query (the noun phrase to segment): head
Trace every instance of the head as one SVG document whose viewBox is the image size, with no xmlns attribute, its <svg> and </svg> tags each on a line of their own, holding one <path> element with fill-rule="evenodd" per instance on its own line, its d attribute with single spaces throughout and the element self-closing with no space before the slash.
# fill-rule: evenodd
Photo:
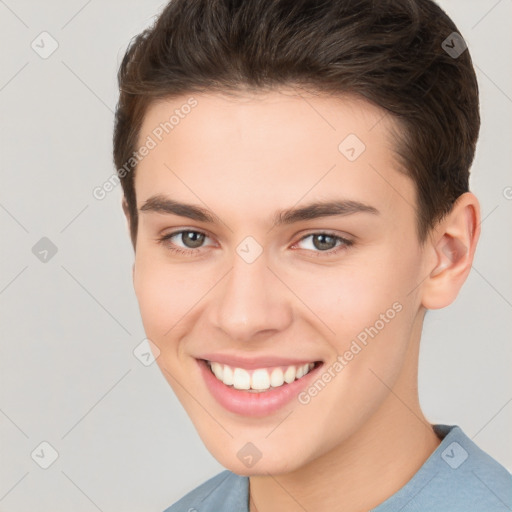
<svg viewBox="0 0 512 512">
<path fill-rule="evenodd" d="M 123 204 L 135 253 L 133 280 L 146 333 L 158 352 L 157 361 L 210 451 L 222 464 L 240 474 L 292 471 L 348 441 L 357 431 L 397 414 L 389 400 L 390 388 L 408 395 L 415 386 L 418 346 L 425 310 L 444 307 L 454 300 L 469 272 L 479 233 L 479 206 L 467 183 L 479 130 L 478 87 L 468 50 L 454 58 L 443 43 L 458 28 L 431 0 L 290 2 L 259 0 L 172 0 L 151 27 L 132 40 L 119 69 L 120 92 L 114 135 L 114 158 L 123 188 Z M 251 407 L 233 405 L 237 398 L 213 391 L 207 359 L 249 370 L 314 364 L 309 374 L 287 385 L 293 397 L 276 409 L 259 404 L 256 392 Z M 263 454 L 258 464 L 249 467 L 243 460 L 243 448 Z"/>
</svg>

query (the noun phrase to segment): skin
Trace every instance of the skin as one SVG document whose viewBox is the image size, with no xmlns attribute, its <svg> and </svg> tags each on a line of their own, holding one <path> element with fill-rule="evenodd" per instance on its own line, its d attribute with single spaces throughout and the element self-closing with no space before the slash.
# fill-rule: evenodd
<svg viewBox="0 0 512 512">
<path fill-rule="evenodd" d="M 417 387 L 418 350 L 425 310 L 445 307 L 454 300 L 469 273 L 480 231 L 480 207 L 473 193 L 462 194 L 448 215 L 431 232 L 425 244 L 420 244 L 416 232 L 416 199 L 414 183 L 400 171 L 393 151 L 395 123 L 374 105 L 352 96 L 336 98 L 283 89 L 263 94 L 243 93 L 238 99 L 218 94 L 195 94 L 198 104 L 138 165 L 135 182 L 139 220 L 133 271 L 134 287 L 147 337 L 158 347 L 157 363 L 193 422 L 206 447 L 221 464 L 237 474 L 250 475 L 251 511 L 338 511 L 341 502 L 346 512 L 366 511 L 390 497 L 413 476 L 440 443 L 420 409 Z M 403 308 L 307 405 L 294 400 L 276 413 L 253 419 L 226 411 L 213 399 L 199 372 L 195 357 L 208 352 L 243 355 L 264 354 L 323 362 L 328 368 L 365 327 L 371 326 L 397 301 Z M 380 212 L 325 217 L 272 228 L 274 211 L 328 199 L 352 199 L 372 206 Z M 203 207 L 222 220 L 211 224 L 171 214 L 140 210 L 149 197 L 159 194 Z M 140 143 L 188 99 L 189 95 L 152 104 L 146 114 L 139 138 Z M 207 235 L 195 256 L 174 254 L 169 248 L 194 249 L 178 235 L 164 245 L 157 238 L 181 229 L 196 230 Z M 352 132 L 366 145 L 366 150 L 352 163 L 337 149 L 341 141 Z M 249 235 L 264 249 L 259 258 L 249 264 L 237 254 L 236 247 Z M 323 248 L 310 235 L 327 231 L 355 242 L 332 255 L 339 242 Z M 236 454 L 249 441 L 262 453 L 261 459 L 249 469 Z"/>
</svg>

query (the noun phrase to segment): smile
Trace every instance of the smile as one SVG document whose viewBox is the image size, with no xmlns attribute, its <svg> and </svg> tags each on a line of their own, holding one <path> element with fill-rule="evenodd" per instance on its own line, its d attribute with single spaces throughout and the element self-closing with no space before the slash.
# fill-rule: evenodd
<svg viewBox="0 0 512 512">
<path fill-rule="evenodd" d="M 212 354 L 211 358 L 201 358 L 196 360 L 205 385 L 211 395 L 219 405 L 229 412 L 248 417 L 264 417 L 277 412 L 287 405 L 294 402 L 294 398 L 317 378 L 323 361 L 308 362 L 304 361 L 288 361 L 275 358 L 245 359 L 223 357 L 224 361 L 215 361 L 216 357 Z"/>
<path fill-rule="evenodd" d="M 217 379 L 227 386 L 231 386 L 235 389 L 256 392 L 264 392 L 270 389 L 279 388 L 285 384 L 289 384 L 307 375 L 315 366 L 314 362 L 297 365 L 281 366 L 248 370 L 213 361 L 205 361 Z"/>
</svg>

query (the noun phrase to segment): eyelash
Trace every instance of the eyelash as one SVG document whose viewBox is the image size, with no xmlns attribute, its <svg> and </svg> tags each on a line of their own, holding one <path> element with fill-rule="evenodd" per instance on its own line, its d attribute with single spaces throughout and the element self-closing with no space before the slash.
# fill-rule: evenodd
<svg viewBox="0 0 512 512">
<path fill-rule="evenodd" d="M 327 251 L 313 251 L 306 249 L 317 257 L 326 257 L 335 255 L 353 245 L 353 241 L 339 236 L 329 232 L 319 231 L 320 232 L 315 232 L 305 235 L 297 242 L 294 245 L 310 237 L 317 235 L 325 235 L 336 240 L 336 242 L 341 242 L 341 244 Z M 185 233 L 193 233 L 203 235 L 209 238 L 207 234 L 201 231 L 195 230 L 178 230 L 164 235 L 158 238 L 157 242 L 165 246 L 169 250 L 175 254 L 186 256 L 194 256 L 201 251 L 201 248 L 191 249 L 184 249 L 177 247 L 171 247 L 169 240 L 177 235 Z"/>
</svg>

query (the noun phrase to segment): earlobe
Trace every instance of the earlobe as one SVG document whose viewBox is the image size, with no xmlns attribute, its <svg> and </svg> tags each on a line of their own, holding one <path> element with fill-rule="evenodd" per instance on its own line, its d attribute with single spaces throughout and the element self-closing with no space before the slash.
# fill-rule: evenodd
<svg viewBox="0 0 512 512">
<path fill-rule="evenodd" d="M 422 305 L 428 309 L 437 309 L 445 307 L 452 303 L 457 296 L 470 271 L 480 232 L 480 210 L 477 198 L 472 193 L 468 192 L 461 195 L 455 203 L 451 211 L 436 230 L 435 235 L 432 239 L 432 248 L 435 254 L 435 264 L 424 283 L 422 294 Z"/>
</svg>

